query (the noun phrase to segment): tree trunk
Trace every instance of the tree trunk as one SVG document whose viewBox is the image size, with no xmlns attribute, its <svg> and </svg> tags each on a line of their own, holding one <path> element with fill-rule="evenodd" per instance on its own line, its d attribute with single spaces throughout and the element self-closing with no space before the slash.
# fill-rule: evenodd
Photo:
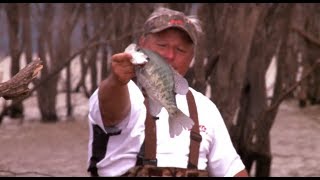
<svg viewBox="0 0 320 180">
<path fill-rule="evenodd" d="M 70 52 L 71 50 L 71 39 L 74 28 L 79 17 L 79 13 L 80 7 L 78 4 L 72 4 L 74 3 L 70 4 L 63 4 L 61 8 L 62 8 L 62 14 L 63 14 L 60 18 L 60 28 L 58 28 L 58 34 L 61 34 L 60 35 L 58 39 L 60 40 L 55 43 L 56 47 L 57 61 L 60 61 L 60 63 L 67 61 L 71 54 Z M 72 116 L 73 106 L 72 108 L 71 95 L 71 88 L 72 90 L 71 81 L 71 65 L 69 62 L 66 66 L 66 97 L 67 115 L 68 117 Z"/>
<path fill-rule="evenodd" d="M 222 34 L 215 34 L 215 36 L 221 36 L 224 38 L 216 39 L 213 44 L 220 44 L 219 56 L 219 60 L 217 63 L 214 74 L 210 77 L 211 93 L 212 99 L 220 110 L 229 131 L 232 126 L 232 121 L 235 115 L 236 110 L 239 106 L 240 90 L 243 85 L 243 80 L 246 70 L 246 63 L 248 58 L 252 40 L 258 17 L 259 17 L 260 10 L 258 6 L 254 4 L 248 4 L 244 5 L 238 4 L 219 4 L 215 8 L 222 8 L 222 13 L 216 25 L 221 24 L 223 25 L 215 28 L 217 28 L 216 32 L 225 32 Z"/>
<path fill-rule="evenodd" d="M 302 13 L 306 16 L 306 20 L 305 25 L 302 29 L 303 30 L 315 39 L 319 40 L 320 42 L 320 36 L 319 32 L 320 28 L 319 18 L 320 14 L 319 12 L 320 8 L 317 4 L 304 4 Z M 312 74 L 305 83 L 305 88 L 307 92 L 307 101 L 309 101 L 311 105 L 318 104 L 320 104 L 320 70 L 316 69 Z M 310 68 L 318 59 L 320 55 L 320 45 L 313 42 L 311 42 L 306 39 L 304 39 L 306 46 L 305 50 L 305 55 L 303 60 L 305 65 Z M 303 68 L 306 69 L 308 68 Z"/>
<path fill-rule="evenodd" d="M 269 134 L 274 116 L 277 110 L 270 112 L 266 112 L 268 107 L 266 92 L 266 84 L 265 77 L 266 71 L 271 60 L 277 52 L 277 47 L 279 47 L 279 42 L 283 42 L 280 49 L 280 54 L 284 54 L 283 45 L 287 43 L 287 39 L 285 35 L 288 34 L 289 16 L 290 18 L 291 6 L 288 4 L 276 4 L 274 5 L 268 5 L 263 8 L 255 34 L 247 66 L 247 71 L 240 101 L 240 108 L 234 132 L 232 136 L 236 147 L 239 151 L 240 156 L 242 157 L 248 171 L 251 171 L 253 163 L 256 162 L 256 172 L 255 176 L 263 176 L 265 177 L 270 175 L 271 159 L 271 151 Z M 281 61 L 282 55 L 277 58 L 277 62 Z M 276 69 L 278 73 L 281 69 Z M 280 93 L 278 91 L 273 93 Z"/>
<path fill-rule="evenodd" d="M 31 28 L 30 11 L 30 4 L 28 3 L 21 3 L 20 6 L 21 13 L 23 34 L 23 46 L 25 53 L 26 61 L 28 65 L 32 60 L 32 40 L 31 36 L 32 36 L 31 32 Z"/>
<path fill-rule="evenodd" d="M 187 80 L 189 84 L 189 86 L 200 92 L 205 93 L 206 91 L 207 84 L 207 80 L 205 76 L 208 68 L 208 65 L 203 62 L 205 62 L 205 58 L 207 58 L 207 51 L 208 51 L 203 38 L 201 35 L 199 39 L 198 38 L 198 43 L 196 47 L 196 53 L 193 61 L 185 77 Z"/>
<path fill-rule="evenodd" d="M 117 20 L 113 20 L 113 30 L 112 35 L 113 33 L 113 39 L 117 39 L 117 41 L 113 41 L 112 44 L 111 42 L 112 46 L 113 53 L 119 53 L 124 51 L 125 47 L 127 47 L 132 41 L 133 40 L 132 35 L 132 22 L 134 15 L 135 11 L 131 11 L 133 10 L 131 9 L 133 5 L 129 3 L 124 3 L 122 9 L 128 13 L 125 13 L 125 14 L 115 8 L 114 12 L 113 10 L 114 16 L 118 17 L 118 19 Z M 120 40 L 119 37 L 124 37 Z"/>
<path fill-rule="evenodd" d="M 40 81 L 44 83 L 37 89 L 37 95 L 38 106 L 41 114 L 41 118 L 42 122 L 54 122 L 58 121 L 56 110 L 57 83 L 59 78 L 58 74 L 50 78 L 50 81 L 42 81 L 49 75 L 53 68 L 58 64 L 53 56 L 54 52 L 53 53 L 52 40 L 52 33 L 50 28 L 53 22 L 54 5 L 49 3 L 48 4 L 44 4 L 42 8 L 38 17 L 40 18 L 39 25 L 38 24 L 39 29 L 38 44 L 38 51 L 40 59 L 43 60 L 44 65 L 43 70 L 40 77 Z"/>
<path fill-rule="evenodd" d="M 85 82 L 87 74 L 88 68 L 88 64 L 86 61 L 87 52 L 85 51 L 83 51 L 80 55 L 81 72 L 80 79 L 76 86 L 75 91 L 78 92 L 80 91 L 80 88 L 82 88 L 84 92 L 84 94 L 88 97 L 91 95 L 90 92 L 88 92 Z M 89 43 L 88 21 L 88 14 L 87 16 L 88 6 L 87 8 L 86 4 L 80 4 L 81 12 L 81 18 L 82 22 L 81 33 L 82 42 L 87 43 Z"/>
<path fill-rule="evenodd" d="M 20 16 L 19 5 L 17 4 L 11 3 L 13 4 L 6 4 L 5 8 L 8 22 L 9 43 L 9 48 L 11 60 L 11 66 L 10 71 L 11 77 L 12 77 L 19 72 L 20 68 L 20 58 L 22 50 L 21 49 L 20 40 L 19 35 L 21 30 L 20 21 Z M 23 117 L 23 110 L 24 110 L 22 102 L 16 102 L 16 100 L 11 101 L 14 105 L 9 109 L 8 110 L 8 115 L 13 118 Z"/>
</svg>

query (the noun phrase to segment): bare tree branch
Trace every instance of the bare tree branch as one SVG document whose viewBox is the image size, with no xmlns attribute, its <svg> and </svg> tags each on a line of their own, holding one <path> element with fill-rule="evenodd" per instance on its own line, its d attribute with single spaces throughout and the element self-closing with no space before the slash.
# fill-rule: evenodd
<svg viewBox="0 0 320 180">
<path fill-rule="evenodd" d="M 305 38 L 306 39 L 312 43 L 313 43 L 320 47 L 320 40 L 313 36 L 314 35 L 309 34 L 305 31 L 300 29 L 300 28 L 293 26 L 290 28 L 295 31 Z"/>
<path fill-rule="evenodd" d="M 305 80 L 311 73 L 317 69 L 319 64 L 320 64 L 320 60 L 318 60 L 307 72 L 301 79 L 302 80 L 298 81 L 290 87 L 281 95 L 280 96 L 266 111 L 269 112 L 267 111 L 271 111 L 275 108 L 278 107 L 278 106 L 287 96 L 288 95 L 293 91 L 295 90 L 297 86 L 301 84 L 301 82 Z"/>
<path fill-rule="evenodd" d="M 41 59 L 37 59 L 28 64 L 26 67 L 21 70 L 13 77 L 9 80 L 3 83 L 0 83 L 0 97 L 2 97 L 7 100 L 12 99 L 17 99 L 24 98 L 28 96 L 30 92 L 30 90 L 28 87 L 29 83 L 35 78 L 42 68 L 43 67 Z"/>
</svg>

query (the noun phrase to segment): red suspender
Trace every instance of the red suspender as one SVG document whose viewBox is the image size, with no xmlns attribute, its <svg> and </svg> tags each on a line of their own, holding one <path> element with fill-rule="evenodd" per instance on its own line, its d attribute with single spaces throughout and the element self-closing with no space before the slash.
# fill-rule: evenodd
<svg viewBox="0 0 320 180">
<path fill-rule="evenodd" d="M 145 124 L 145 131 L 144 152 L 143 165 L 148 164 L 157 166 L 156 151 L 156 144 L 157 140 L 156 135 L 156 129 L 155 120 L 150 114 L 148 110 L 149 105 L 146 97 L 145 95 L 145 100 L 144 102 L 147 109 L 147 112 Z"/>
<path fill-rule="evenodd" d="M 191 130 L 190 135 L 190 148 L 189 157 L 188 168 L 195 169 L 197 169 L 198 163 L 199 153 L 199 149 L 202 138 L 199 132 L 199 126 L 198 115 L 196 106 L 195 101 L 193 95 L 190 90 L 189 90 L 187 94 L 187 98 L 189 110 L 190 118 L 193 119 L 194 123 L 195 123 Z"/>
</svg>

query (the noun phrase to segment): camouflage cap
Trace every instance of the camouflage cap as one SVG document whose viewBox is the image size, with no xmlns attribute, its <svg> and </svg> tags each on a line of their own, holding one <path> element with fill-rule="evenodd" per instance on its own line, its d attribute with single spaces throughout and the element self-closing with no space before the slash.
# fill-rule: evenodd
<svg viewBox="0 0 320 180">
<path fill-rule="evenodd" d="M 145 23 L 144 26 L 144 32 L 145 34 L 150 33 L 154 33 L 159 32 L 166 29 L 175 27 L 185 31 L 189 36 L 195 45 L 196 43 L 197 45 L 197 33 L 196 28 L 192 21 L 185 14 L 181 12 L 172 10 L 167 8 L 159 8 L 153 13 L 152 13 Z"/>
</svg>

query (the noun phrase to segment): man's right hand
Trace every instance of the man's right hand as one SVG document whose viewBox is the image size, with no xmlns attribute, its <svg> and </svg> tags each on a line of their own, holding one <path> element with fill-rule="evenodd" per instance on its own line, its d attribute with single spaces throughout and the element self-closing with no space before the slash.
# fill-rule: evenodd
<svg viewBox="0 0 320 180">
<path fill-rule="evenodd" d="M 134 65 L 131 62 L 132 57 L 131 54 L 127 53 L 119 53 L 113 55 L 111 61 L 111 76 L 114 82 L 116 82 L 120 85 L 126 85 L 135 75 L 134 69 Z"/>
</svg>

